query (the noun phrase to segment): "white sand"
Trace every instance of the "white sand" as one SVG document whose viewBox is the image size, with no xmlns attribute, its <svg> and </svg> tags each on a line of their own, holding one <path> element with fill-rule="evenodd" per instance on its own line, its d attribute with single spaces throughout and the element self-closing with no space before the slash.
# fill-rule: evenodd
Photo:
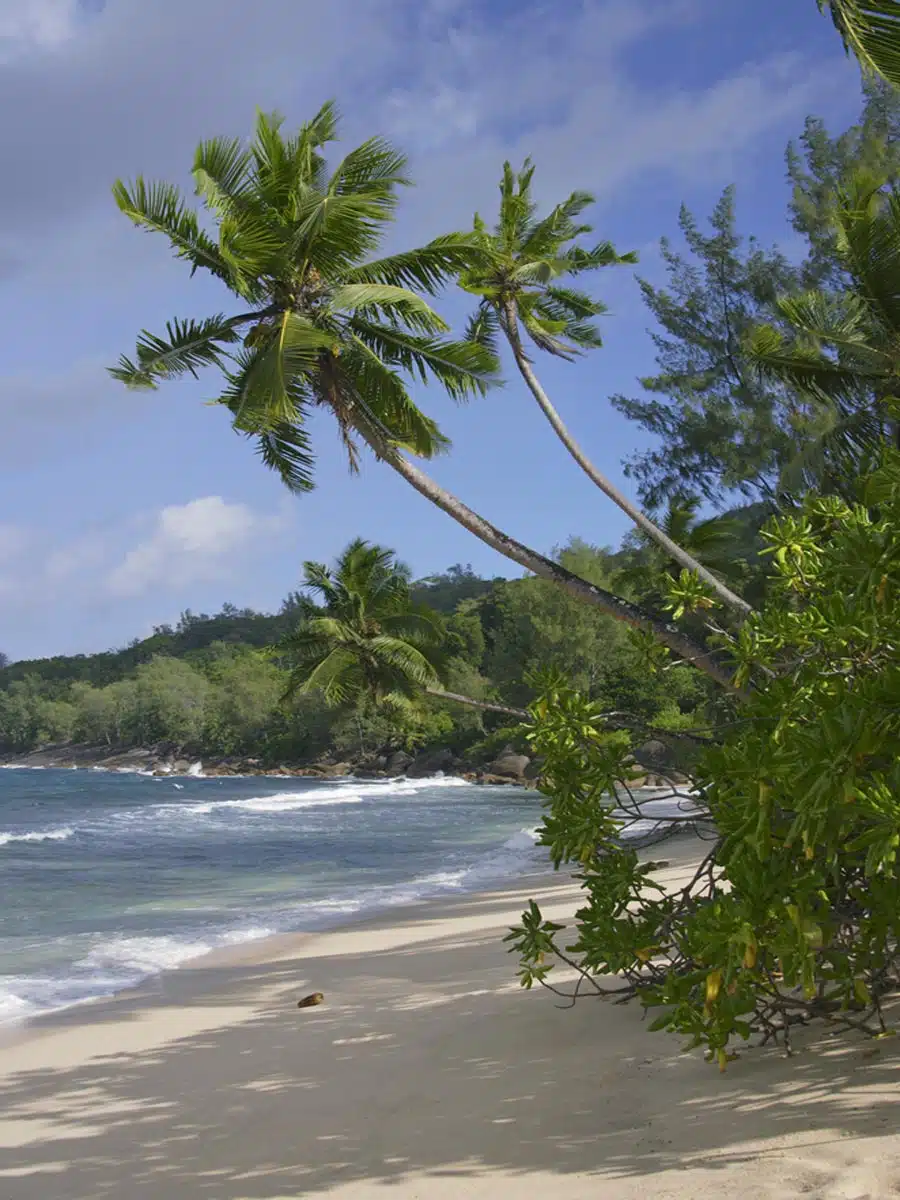
<svg viewBox="0 0 900 1200">
<path fill-rule="evenodd" d="M 531 894 L 544 901 L 549 916 L 571 913 L 577 889 L 557 875 L 403 910 L 352 928 L 306 938 L 281 938 L 182 968 L 129 995 L 42 1019 L 0 1047 L 0 1198 L 6 1200 L 272 1200 L 323 1195 L 347 1200 L 507 1200 L 635 1200 L 649 1197 L 859 1200 L 900 1195 L 900 1100 L 896 1041 L 867 1044 L 818 1036 L 790 1061 L 777 1050 L 751 1050 L 723 1076 L 671 1036 L 648 1033 L 639 1008 L 586 999 L 573 1010 L 561 1012 L 548 992 L 519 990 L 500 938 Z M 654 853 L 674 863 L 660 878 L 672 884 L 684 874 L 685 849 L 669 845 Z M 326 993 L 325 1005 L 298 1011 L 295 1001 L 315 989 Z"/>
</svg>

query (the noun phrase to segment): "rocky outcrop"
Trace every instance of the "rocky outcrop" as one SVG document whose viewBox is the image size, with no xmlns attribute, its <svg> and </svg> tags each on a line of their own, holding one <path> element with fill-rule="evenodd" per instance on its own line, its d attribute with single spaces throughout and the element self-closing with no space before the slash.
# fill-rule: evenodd
<svg viewBox="0 0 900 1200">
<path fill-rule="evenodd" d="M 495 759 L 485 767 L 485 774 L 492 776 L 517 782 L 524 782 L 526 778 L 526 773 L 531 763 L 530 756 L 518 753 L 511 745 L 507 745 Z"/>
<path fill-rule="evenodd" d="M 408 767 L 406 773 L 409 778 L 422 778 L 439 773 L 451 773 L 458 769 L 461 764 L 454 753 L 448 748 L 438 748 L 424 753 L 416 757 Z"/>
<path fill-rule="evenodd" d="M 414 760 L 412 755 L 402 750 L 397 750 L 388 756 L 385 765 L 386 774 L 390 777 L 394 777 L 406 774 Z"/>
</svg>

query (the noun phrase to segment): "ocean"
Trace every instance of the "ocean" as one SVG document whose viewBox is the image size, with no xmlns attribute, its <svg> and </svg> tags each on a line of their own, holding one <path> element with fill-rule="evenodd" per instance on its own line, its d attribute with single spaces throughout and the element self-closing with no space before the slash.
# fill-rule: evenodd
<svg viewBox="0 0 900 1200">
<path fill-rule="evenodd" d="M 479 889 L 548 864 L 545 850 L 535 845 L 535 829 L 540 820 L 540 797 L 521 789 L 481 787 L 451 778 L 375 781 L 258 777 L 154 777 L 136 772 L 21 768 L 0 769 L 0 1024 L 115 993 L 209 950 L 282 932 L 323 929 L 363 914 L 443 894 Z"/>
</svg>

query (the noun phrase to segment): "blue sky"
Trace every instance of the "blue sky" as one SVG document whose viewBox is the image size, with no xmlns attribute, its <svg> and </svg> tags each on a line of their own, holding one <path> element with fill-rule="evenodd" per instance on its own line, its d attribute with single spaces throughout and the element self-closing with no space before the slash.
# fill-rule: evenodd
<svg viewBox="0 0 900 1200">
<path fill-rule="evenodd" d="M 641 253 L 640 274 L 658 280 L 657 239 L 674 233 L 681 201 L 705 217 L 726 184 L 736 183 L 741 227 L 766 241 L 787 241 L 783 150 L 810 112 L 843 129 L 859 111 L 858 75 L 813 0 L 589 0 L 563 5 L 534 0 L 255 0 L 250 6 L 230 0 L 89 0 L 0 0 L 0 155 L 6 167 L 0 197 L 0 582 L 0 648 L 15 658 L 98 650 L 123 643 L 184 610 L 212 611 L 226 601 L 272 610 L 297 583 L 302 559 L 329 560 L 358 534 L 394 546 L 419 576 L 462 561 L 489 575 L 517 573 L 374 461 L 350 479 L 334 431 L 324 419 L 314 427 L 319 452 L 318 487 L 308 498 L 290 498 L 206 400 L 216 393 L 213 376 L 137 398 L 108 379 L 103 368 L 132 347 L 139 328 L 159 329 L 169 317 L 219 311 L 223 296 L 170 259 L 164 242 L 132 229 L 110 201 L 111 182 L 140 173 L 184 183 L 195 144 L 201 137 L 249 133 L 255 106 L 280 109 L 296 124 L 333 96 L 345 114 L 345 147 L 376 132 L 389 135 L 410 153 L 417 186 L 405 199 L 391 241 L 407 245 L 468 224 L 475 209 L 491 215 L 502 161 L 535 158 L 537 193 L 546 203 L 581 187 L 599 198 L 591 216 L 599 235 Z M 578 473 L 513 375 L 505 388 L 460 411 L 434 389 L 421 400 L 455 442 L 453 453 L 433 465 L 435 477 L 499 526 L 544 552 L 574 534 L 600 544 L 616 544 L 627 527 L 618 512 Z M 654 369 L 647 321 L 630 268 L 598 275 L 594 290 L 610 305 L 605 348 L 575 366 L 541 364 L 545 383 L 588 453 L 628 491 L 621 461 L 647 440 L 607 403 L 614 392 L 636 393 L 636 378 Z M 450 297 L 441 310 L 456 320 L 465 307 Z"/>
</svg>

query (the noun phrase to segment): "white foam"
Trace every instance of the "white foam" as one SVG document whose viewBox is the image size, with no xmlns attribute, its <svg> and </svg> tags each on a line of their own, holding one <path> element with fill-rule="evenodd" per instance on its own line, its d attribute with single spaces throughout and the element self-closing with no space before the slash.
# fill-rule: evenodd
<svg viewBox="0 0 900 1200">
<path fill-rule="evenodd" d="M 107 972 L 111 969 L 125 970 L 135 983 L 141 978 L 169 969 L 173 969 L 189 959 L 200 956 L 213 948 L 213 944 L 201 940 L 189 941 L 170 936 L 117 936 L 94 947 L 76 967 L 94 972 Z"/>
<path fill-rule="evenodd" d="M 207 815 L 219 810 L 240 810 L 258 813 L 278 813 L 326 806 L 346 804 L 359 804 L 363 802 L 363 796 L 359 793 L 348 790 L 341 795 L 319 798 L 308 793 L 282 792 L 269 795 L 236 800 L 214 801 L 161 806 L 171 810 Z"/>
<path fill-rule="evenodd" d="M 203 766 L 202 761 L 199 760 L 191 764 L 186 773 L 189 777 L 203 777 Z"/>
<path fill-rule="evenodd" d="M 28 842 L 62 841 L 72 837 L 75 831 L 70 827 L 62 827 L 54 829 L 22 832 L 0 832 L 0 847 L 11 843 Z"/>
<path fill-rule="evenodd" d="M 205 815 L 222 810 L 233 810 L 271 814 L 336 805 L 361 804 L 367 800 L 382 797 L 400 798 L 416 796 L 433 787 L 468 787 L 466 781 L 457 778 L 409 780 L 403 779 L 371 783 L 355 780 L 324 787 L 314 787 L 307 791 L 293 792 L 287 791 L 246 798 L 159 806 L 171 811 Z"/>
</svg>

